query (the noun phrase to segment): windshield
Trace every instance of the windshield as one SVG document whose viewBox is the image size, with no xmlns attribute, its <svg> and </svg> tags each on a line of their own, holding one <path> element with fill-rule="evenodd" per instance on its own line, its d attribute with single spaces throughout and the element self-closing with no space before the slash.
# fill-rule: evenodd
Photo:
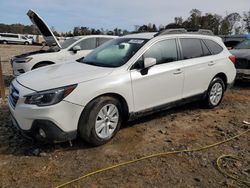
<svg viewBox="0 0 250 188">
<path fill-rule="evenodd" d="M 144 39 L 126 38 L 118 38 L 106 43 L 102 45 L 85 57 L 82 61 L 84 63 L 96 66 L 109 67 L 119 67 L 126 63 L 148 40 Z"/>
<path fill-rule="evenodd" d="M 62 50 L 63 49 L 65 49 L 75 42 L 79 40 L 79 38 L 72 37 L 72 38 L 67 39 L 61 43 Z"/>
<path fill-rule="evenodd" d="M 237 45 L 234 49 L 250 49 L 250 40 L 246 40 L 242 42 Z"/>
</svg>

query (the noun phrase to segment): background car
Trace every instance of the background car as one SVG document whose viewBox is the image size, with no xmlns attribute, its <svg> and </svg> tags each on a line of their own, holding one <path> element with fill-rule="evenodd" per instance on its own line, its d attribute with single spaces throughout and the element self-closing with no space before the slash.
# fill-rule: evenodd
<svg viewBox="0 0 250 188">
<path fill-rule="evenodd" d="M 84 57 L 95 48 L 112 39 L 116 38 L 116 36 L 100 35 L 77 36 L 65 40 L 64 42 L 60 43 L 54 35 L 50 29 L 40 16 L 30 9 L 27 14 L 31 20 L 37 27 L 42 34 L 46 42 L 46 44 L 50 47 L 49 50 L 41 50 L 34 52 L 29 53 L 16 56 L 11 59 L 11 63 L 13 67 L 13 72 L 15 76 L 17 76 L 31 70 L 45 66 L 64 62 L 69 60 L 74 61 L 80 58 Z"/>
<path fill-rule="evenodd" d="M 236 59 L 235 66 L 237 70 L 237 79 L 246 79 L 250 80 L 250 40 L 244 40 L 236 46 L 231 50 L 230 51 L 234 56 L 235 54 Z"/>
<path fill-rule="evenodd" d="M 28 38 L 20 34 L 8 33 L 0 33 L 0 43 L 7 44 L 26 44 L 24 45 L 32 44 L 32 39 L 28 39 Z"/>
</svg>

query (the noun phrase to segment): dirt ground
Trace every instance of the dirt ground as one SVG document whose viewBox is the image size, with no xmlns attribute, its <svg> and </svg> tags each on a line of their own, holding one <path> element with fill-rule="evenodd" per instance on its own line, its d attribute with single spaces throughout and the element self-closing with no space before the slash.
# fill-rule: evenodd
<svg viewBox="0 0 250 188">
<path fill-rule="evenodd" d="M 237 82 L 233 88 L 225 93 L 225 98 L 220 106 L 212 110 L 202 108 L 198 102 L 190 104 L 142 118 L 135 121 L 126 123 L 112 141 L 100 147 L 90 147 L 79 139 L 74 141 L 72 147 L 67 143 L 52 145 L 44 145 L 25 140 L 11 124 L 7 104 L 1 101 L 0 120 L 0 187 L 53 187 L 100 168 L 159 152 L 163 152 L 175 150 L 196 148 L 224 140 L 248 129 L 248 125 L 243 125 L 242 120 L 250 121 L 250 82 Z M 96 175 L 74 183 L 66 187 L 247 187 L 247 185 L 241 184 L 221 174 L 216 167 L 216 159 L 223 154 L 231 154 L 241 158 L 242 162 L 229 161 L 224 163 L 224 167 L 231 173 L 237 172 L 238 177 L 250 181 L 250 137 L 249 133 L 238 139 L 204 151 L 172 155 L 146 160 Z M 0 45 L 0 56 L 6 60 L 12 56 L 28 51 L 39 49 L 41 47 L 14 45 Z M 5 82 L 7 87 L 13 77 L 10 62 L 3 62 Z"/>
</svg>

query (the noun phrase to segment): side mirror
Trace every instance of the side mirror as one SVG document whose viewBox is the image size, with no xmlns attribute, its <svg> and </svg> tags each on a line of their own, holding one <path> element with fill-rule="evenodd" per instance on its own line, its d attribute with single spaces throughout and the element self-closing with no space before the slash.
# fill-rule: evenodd
<svg viewBox="0 0 250 188">
<path fill-rule="evenodd" d="M 144 61 L 144 66 L 145 70 L 147 68 L 153 67 L 152 66 L 156 65 L 156 59 L 154 58 L 145 58 Z"/>
<path fill-rule="evenodd" d="M 81 47 L 78 45 L 77 45 L 73 47 L 72 50 L 74 53 L 78 53 L 76 52 L 81 50 Z"/>
</svg>

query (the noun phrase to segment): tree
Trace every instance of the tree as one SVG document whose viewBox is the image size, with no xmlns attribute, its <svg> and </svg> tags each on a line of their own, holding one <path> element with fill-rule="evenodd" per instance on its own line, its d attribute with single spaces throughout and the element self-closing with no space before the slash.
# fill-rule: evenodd
<svg viewBox="0 0 250 188">
<path fill-rule="evenodd" d="M 191 15 L 190 16 L 188 19 L 188 20 L 190 23 L 189 27 L 191 28 L 189 29 L 199 29 L 201 26 L 200 22 L 201 18 L 201 16 L 202 12 L 197 9 L 192 9 L 190 12 Z"/>
<path fill-rule="evenodd" d="M 181 17 L 175 17 L 174 20 L 175 20 L 175 24 L 181 26 L 182 26 L 183 22 L 183 18 Z"/>
<path fill-rule="evenodd" d="M 230 23 L 227 21 L 229 20 L 223 19 L 223 22 L 222 20 L 219 34 L 223 35 L 227 35 L 230 34 Z"/>
<path fill-rule="evenodd" d="M 175 23 L 171 23 L 167 25 L 166 24 L 165 29 L 170 29 L 181 28 L 183 26 L 178 25 Z"/>
<path fill-rule="evenodd" d="M 228 15 L 227 15 L 225 19 L 228 21 L 229 25 L 230 31 L 232 30 L 235 23 L 235 22 L 240 21 L 241 16 L 240 15 L 240 14 L 235 12 L 233 13 L 232 13 Z"/>
<path fill-rule="evenodd" d="M 246 12 L 244 12 L 243 15 L 243 19 L 245 23 L 247 31 L 250 32 L 250 11 Z"/>
<path fill-rule="evenodd" d="M 153 24 L 152 29 L 153 32 L 157 32 L 158 31 L 157 28 L 155 24 Z"/>
<path fill-rule="evenodd" d="M 80 27 L 74 27 L 73 32 L 74 37 L 75 36 L 79 36 L 80 34 Z"/>
<path fill-rule="evenodd" d="M 148 30 L 148 26 L 147 25 L 143 25 L 139 27 L 138 32 L 147 32 Z"/>
</svg>

